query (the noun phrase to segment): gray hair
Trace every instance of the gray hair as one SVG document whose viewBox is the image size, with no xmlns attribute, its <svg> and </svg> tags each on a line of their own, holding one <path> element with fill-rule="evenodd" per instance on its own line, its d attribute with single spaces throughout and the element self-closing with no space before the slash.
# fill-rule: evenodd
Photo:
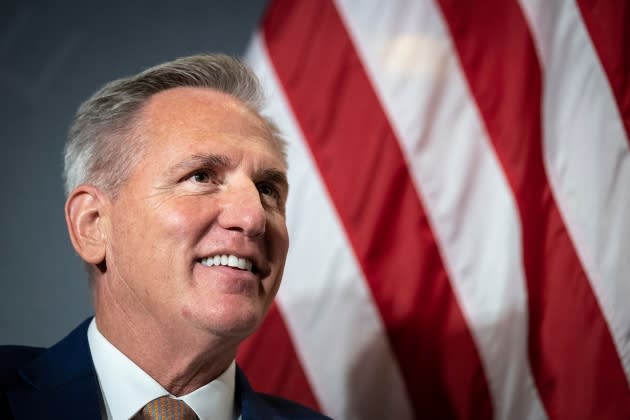
<svg viewBox="0 0 630 420">
<path fill-rule="evenodd" d="M 131 170 L 141 157 L 142 142 L 132 137 L 132 128 L 141 108 L 152 95 L 168 89 L 179 87 L 199 87 L 211 89 L 228 94 L 242 102 L 266 121 L 279 148 L 285 158 L 285 144 L 274 124 L 261 115 L 263 99 L 258 79 L 250 69 L 236 58 L 220 54 L 199 54 L 164 63 L 148 69 L 138 74 L 113 81 L 105 85 L 79 107 L 72 124 L 64 151 L 64 177 L 66 195 L 82 183 L 90 183 L 115 194 L 120 184 L 126 180 Z"/>
</svg>

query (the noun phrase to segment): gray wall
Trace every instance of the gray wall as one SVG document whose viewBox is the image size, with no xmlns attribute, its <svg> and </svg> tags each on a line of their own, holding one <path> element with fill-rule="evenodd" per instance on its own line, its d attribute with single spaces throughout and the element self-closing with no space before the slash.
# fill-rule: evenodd
<svg viewBox="0 0 630 420">
<path fill-rule="evenodd" d="M 75 1 L 33 1 L 29 2 L 0 0 L 0 209 L 0 344 L 24 344 L 48 346 L 57 341 L 92 312 L 85 272 L 67 237 L 63 213 L 64 199 L 61 176 L 62 164 L 61 152 L 70 120 L 79 104 L 105 82 L 172 58 L 197 52 L 218 51 L 239 55 L 243 52 L 264 11 L 266 0 L 218 1 L 136 1 L 112 0 L 97 2 Z"/>
</svg>

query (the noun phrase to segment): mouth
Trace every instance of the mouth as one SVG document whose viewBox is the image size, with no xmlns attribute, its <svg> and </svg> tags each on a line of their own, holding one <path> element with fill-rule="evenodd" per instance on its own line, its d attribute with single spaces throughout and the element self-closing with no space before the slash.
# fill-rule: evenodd
<svg viewBox="0 0 630 420">
<path fill-rule="evenodd" d="M 240 270 L 247 271 L 254 273 L 259 272 L 253 261 L 247 258 L 243 258 L 232 254 L 222 254 L 218 255 L 211 256 L 204 258 L 202 258 L 198 261 L 203 265 L 208 267 L 217 266 L 225 266 Z"/>
</svg>

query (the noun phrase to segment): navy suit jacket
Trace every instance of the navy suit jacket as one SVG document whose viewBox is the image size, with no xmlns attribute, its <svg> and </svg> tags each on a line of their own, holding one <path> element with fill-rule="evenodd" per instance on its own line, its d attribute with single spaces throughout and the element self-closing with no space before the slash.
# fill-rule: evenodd
<svg viewBox="0 0 630 420">
<path fill-rule="evenodd" d="M 91 319 L 88 319 L 61 341 L 49 349 L 19 346 L 0 346 L 0 419 L 64 419 L 101 420 L 101 400 L 100 390 L 87 339 L 87 328 Z M 324 419 L 328 418 L 297 404 L 280 398 L 257 393 L 252 389 L 242 371 L 237 367 L 235 390 L 235 403 L 239 409 L 243 420 L 264 419 L 288 420 L 293 419 Z"/>
</svg>

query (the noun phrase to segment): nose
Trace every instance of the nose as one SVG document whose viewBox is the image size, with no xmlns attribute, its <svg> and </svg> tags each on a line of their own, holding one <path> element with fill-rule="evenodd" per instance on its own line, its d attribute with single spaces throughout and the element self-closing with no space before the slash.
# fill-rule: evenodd
<svg viewBox="0 0 630 420">
<path fill-rule="evenodd" d="M 219 225 L 225 229 L 241 232 L 247 236 L 254 237 L 261 235 L 265 233 L 266 219 L 266 213 L 262 203 L 258 189 L 251 180 L 236 183 L 231 185 L 221 193 L 222 197 L 221 211 L 218 218 Z"/>
</svg>

